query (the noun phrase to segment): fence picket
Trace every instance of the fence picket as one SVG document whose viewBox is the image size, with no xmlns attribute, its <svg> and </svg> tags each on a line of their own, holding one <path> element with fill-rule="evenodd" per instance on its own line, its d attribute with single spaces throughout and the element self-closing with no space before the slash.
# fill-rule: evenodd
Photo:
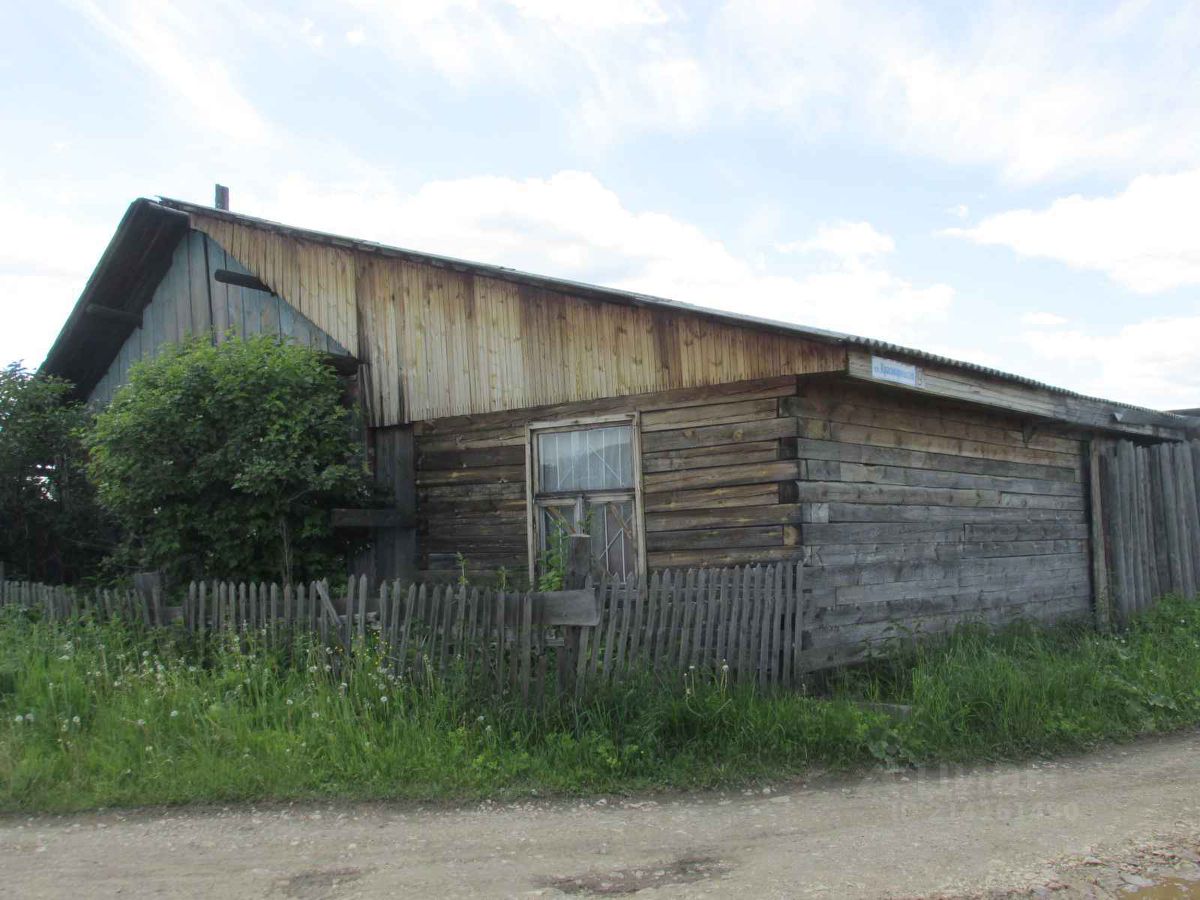
<svg viewBox="0 0 1200 900">
<path fill-rule="evenodd" d="M 602 578 L 596 589 L 599 618 L 595 626 L 557 626 L 535 621 L 534 597 L 528 592 L 497 592 L 464 585 L 379 583 L 376 594 L 365 575 L 350 578 L 344 596 L 344 613 L 331 597 L 327 580 L 285 585 L 253 581 L 193 581 L 177 595 L 182 606 L 168 607 L 158 592 L 94 590 L 94 597 L 67 588 L 12 581 L 0 582 L 0 603 L 42 609 L 48 621 L 66 621 L 88 613 L 97 618 L 127 617 L 136 623 L 157 626 L 175 622 L 202 637 L 209 631 L 224 631 L 243 644 L 253 630 L 268 641 L 308 632 L 347 657 L 364 648 L 367 628 L 377 631 L 381 651 L 396 672 L 422 678 L 455 670 L 494 680 L 497 689 L 518 692 L 525 703 L 542 704 L 546 694 L 581 690 L 588 679 L 610 683 L 637 671 L 685 672 L 693 668 L 715 673 L 728 664 L 731 678 L 764 686 L 794 683 L 804 671 L 802 651 L 804 611 L 801 562 L 762 566 L 654 571 L 645 580 Z M 1156 488 L 1149 501 L 1156 509 L 1167 504 Z M 562 646 L 552 640 L 557 627 L 559 635 L 575 632 Z M 1159 464 L 1159 457 L 1147 455 L 1146 464 Z"/>
</svg>

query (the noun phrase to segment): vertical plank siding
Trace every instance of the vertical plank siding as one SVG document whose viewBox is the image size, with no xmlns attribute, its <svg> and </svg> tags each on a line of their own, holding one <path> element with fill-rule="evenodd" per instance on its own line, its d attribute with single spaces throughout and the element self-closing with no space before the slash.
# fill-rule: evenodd
<svg viewBox="0 0 1200 900">
<path fill-rule="evenodd" d="M 440 417 L 470 415 L 786 375 L 845 370 L 845 349 L 801 336 L 719 322 L 683 309 L 667 311 L 520 284 L 404 255 L 302 239 L 278 229 L 193 212 L 192 223 L 371 370 L 365 402 L 370 426 L 390 426 Z"/>
<path fill-rule="evenodd" d="M 230 332 L 239 336 L 250 336 L 265 333 L 289 338 L 328 353 L 346 354 L 345 348 L 278 295 L 219 282 L 214 274 L 221 269 L 248 275 L 249 271 L 219 244 L 199 231 L 188 231 L 177 245 L 170 265 L 143 311 L 141 326 L 134 329 L 89 395 L 89 402 L 102 405 L 109 402 L 118 388 L 128 381 L 129 368 L 136 362 L 157 355 L 165 345 L 178 342 L 192 336 L 212 334 L 220 341 Z"/>
<path fill-rule="evenodd" d="M 1095 537 L 1105 565 L 1096 577 L 1103 580 L 1106 607 L 1097 618 L 1124 623 L 1159 597 L 1172 593 L 1194 598 L 1200 589 L 1200 487 L 1196 475 L 1200 464 L 1200 441 L 1140 445 L 1129 440 L 1098 439 L 1094 442 L 1095 474 L 1103 512 Z"/>
</svg>

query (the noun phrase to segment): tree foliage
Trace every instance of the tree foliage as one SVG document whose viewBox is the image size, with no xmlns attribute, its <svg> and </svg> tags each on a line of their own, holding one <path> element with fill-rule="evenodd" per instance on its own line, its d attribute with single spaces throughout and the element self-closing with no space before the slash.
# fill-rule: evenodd
<svg viewBox="0 0 1200 900">
<path fill-rule="evenodd" d="M 7 576 L 50 582 L 77 580 L 93 568 L 109 545 L 109 535 L 85 472 L 85 454 L 81 436 L 90 416 L 84 405 L 70 398 L 71 384 L 61 379 L 36 375 L 14 362 L 0 371 L 0 560 L 6 564 Z"/>
<path fill-rule="evenodd" d="M 366 478 L 351 411 L 342 405 L 342 382 L 314 350 L 265 336 L 216 344 L 198 340 L 165 349 L 158 357 L 133 366 L 129 382 L 98 417 L 89 438 L 89 470 L 103 504 L 125 528 L 127 553 L 137 565 L 160 569 L 177 578 L 224 576 L 289 580 L 327 574 L 347 548 L 331 530 L 328 509 L 364 498 Z"/>
</svg>

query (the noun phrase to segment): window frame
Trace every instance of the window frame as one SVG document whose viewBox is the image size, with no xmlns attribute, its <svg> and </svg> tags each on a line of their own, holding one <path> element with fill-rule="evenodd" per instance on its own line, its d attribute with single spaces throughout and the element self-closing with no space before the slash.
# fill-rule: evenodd
<svg viewBox="0 0 1200 900">
<path fill-rule="evenodd" d="M 633 507 L 633 546 L 636 557 L 633 575 L 643 581 L 647 570 L 645 542 L 641 447 L 640 415 L 636 412 L 618 414 L 578 417 L 545 421 L 531 421 L 526 424 L 526 492 L 528 573 L 531 585 L 536 583 L 537 561 L 542 549 L 542 499 L 564 501 L 547 505 L 569 506 L 568 499 L 574 497 L 576 504 L 584 497 L 592 497 L 601 502 L 628 499 L 632 493 Z M 540 467 L 537 436 L 548 433 L 576 431 L 607 427 L 626 424 L 630 429 L 630 447 L 632 471 L 632 486 L 628 488 L 569 492 L 539 492 L 537 482 Z"/>
</svg>

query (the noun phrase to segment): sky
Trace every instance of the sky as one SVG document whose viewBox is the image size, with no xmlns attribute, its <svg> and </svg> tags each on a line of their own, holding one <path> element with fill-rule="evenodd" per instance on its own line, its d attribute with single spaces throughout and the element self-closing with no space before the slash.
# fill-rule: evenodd
<svg viewBox="0 0 1200 900">
<path fill-rule="evenodd" d="M 215 181 L 230 186 L 233 210 L 292 224 L 766 317 L 879 338 L 1002 369 L 1096 396 L 1160 408 L 1200 407 L 1200 3 L 895 3 L 504 0 L 324 0 L 318 3 L 48 1 L 11 7 L 0 71 L 0 362 L 40 363 L 131 200 L 159 195 L 211 204 Z"/>
</svg>

